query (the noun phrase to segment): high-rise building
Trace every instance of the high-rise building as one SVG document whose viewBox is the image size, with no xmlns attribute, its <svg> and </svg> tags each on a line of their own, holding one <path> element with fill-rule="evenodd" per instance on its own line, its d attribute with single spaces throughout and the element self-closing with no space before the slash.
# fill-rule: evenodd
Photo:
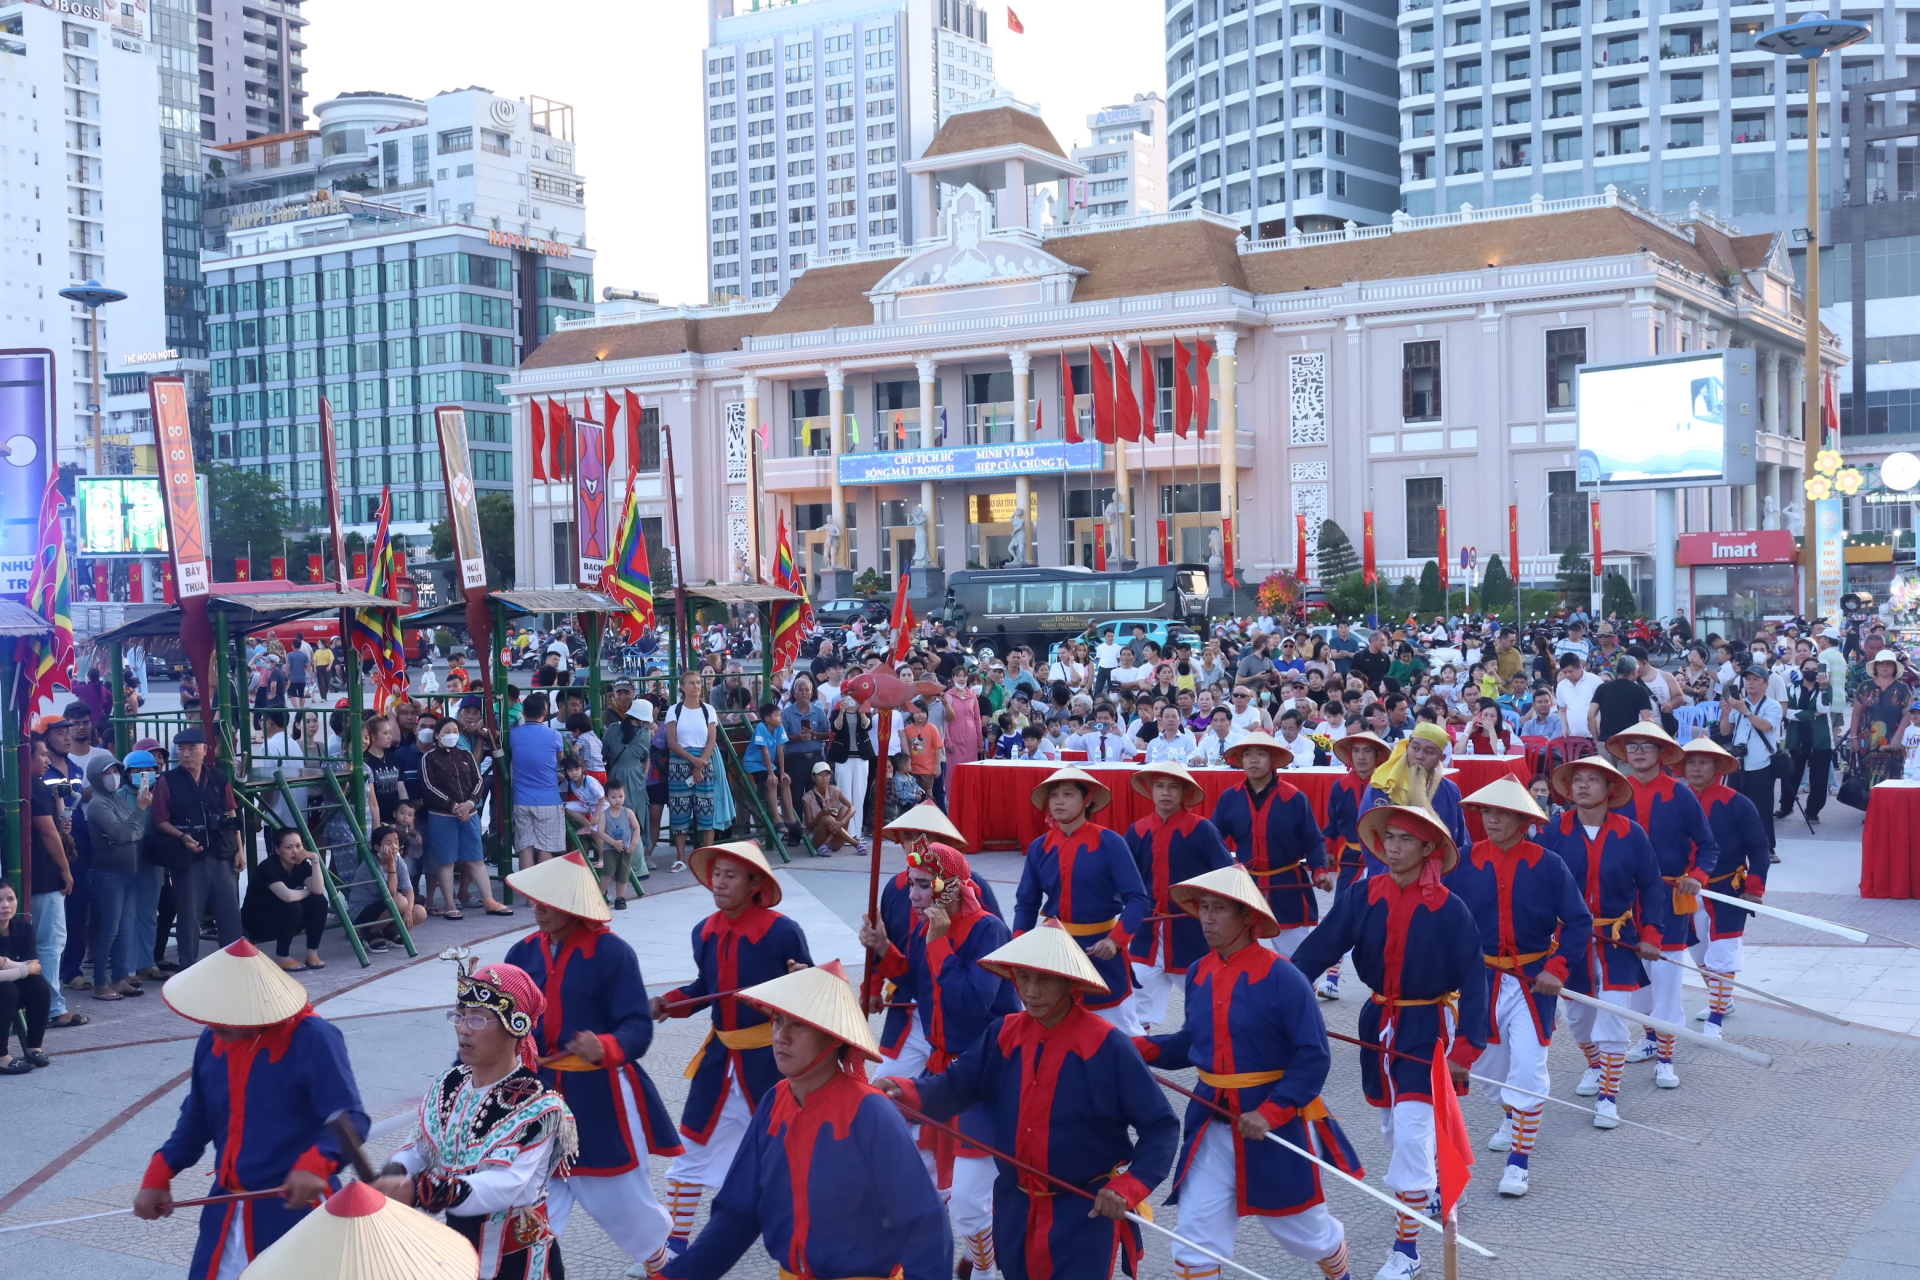
<svg viewBox="0 0 1920 1280">
<path fill-rule="evenodd" d="M 162 238 L 163 161 L 156 119 L 161 87 L 154 54 L 146 42 L 144 9 L 42 0 L 10 0 L 0 5 L 0 234 L 0 331 L 9 347 L 44 347 L 53 350 L 59 382 L 55 425 L 58 461 L 93 471 L 125 470 L 131 464 L 131 439 L 106 443 L 104 418 L 98 455 L 94 447 L 93 345 L 95 314 L 59 295 L 66 287 L 96 279 L 128 296 L 98 310 L 101 375 L 114 368 L 128 356 L 166 347 Z"/>
<path fill-rule="evenodd" d="M 444 513 L 434 407 L 464 407 L 480 490 L 507 490 L 512 482 L 509 418 L 495 388 L 561 319 L 591 316 L 593 253 L 585 247 L 584 185 L 574 166 L 571 107 L 540 98 L 520 101 L 471 87 L 422 100 L 384 93 L 346 94 L 316 107 L 318 129 L 207 148 L 223 176 L 210 181 L 208 248 L 203 255 L 210 305 L 212 429 L 216 459 L 263 471 L 280 484 L 297 520 L 316 520 L 324 494 L 318 404 L 324 394 L 334 412 L 343 507 L 351 524 L 372 522 L 384 485 L 393 487 L 395 533 L 421 540 Z"/>
<path fill-rule="evenodd" d="M 201 153 L 200 78 L 210 73 L 201 69 L 196 0 L 151 0 L 150 41 L 160 74 L 159 127 L 162 167 L 161 205 L 167 349 L 177 352 L 182 360 L 204 362 L 207 352 L 205 296 L 199 265 L 202 166 Z"/>
<path fill-rule="evenodd" d="M 1088 221 L 1130 217 L 1166 209 L 1166 105 L 1158 93 L 1136 94 L 1132 102 L 1103 108 L 1086 118 L 1092 133 L 1091 142 L 1073 147 L 1071 159 L 1087 168 L 1087 178 L 1071 180 L 1068 203 L 1072 221 Z"/>
<path fill-rule="evenodd" d="M 1181 0 L 1169 4 L 1166 22 L 1169 208 L 1196 206 L 1227 214 L 1247 228 L 1253 239 L 1336 229 L 1349 220 L 1362 224 L 1385 222 L 1399 203 L 1394 32 L 1380 6 L 1337 0 L 1283 5 L 1270 0 Z"/>
<path fill-rule="evenodd" d="M 202 139 L 220 144 L 302 130 L 306 125 L 303 54 L 306 20 L 301 11 L 301 0 L 194 0 L 197 17 L 198 125 Z M 164 8 L 169 0 L 153 0 Z"/>
<path fill-rule="evenodd" d="M 810 255 L 829 257 L 911 242 L 913 217 L 904 164 L 922 153 L 949 114 L 968 103 L 997 95 L 986 9 L 967 0 L 811 0 L 778 5 L 754 0 L 709 0 L 709 42 L 704 54 L 709 225 L 709 284 L 714 299 L 778 297 L 807 266 Z"/>
<path fill-rule="evenodd" d="M 1398 18 L 1403 207 L 1413 215 L 1437 212 L 1599 193 L 1609 186 L 1649 208 L 1680 216 L 1694 206 L 1751 234 L 1803 226 L 1806 203 L 1806 64 L 1754 49 L 1754 37 L 1805 12 L 1777 5 L 1737 6 L 1702 0 L 1557 0 L 1434 7 L 1429 0 L 1403 0 Z M 1874 25 L 1874 39 L 1845 50 L 1838 69 L 1843 83 L 1896 76 L 1896 45 L 1920 34 L 1909 13 L 1888 3 L 1845 13 Z"/>
</svg>

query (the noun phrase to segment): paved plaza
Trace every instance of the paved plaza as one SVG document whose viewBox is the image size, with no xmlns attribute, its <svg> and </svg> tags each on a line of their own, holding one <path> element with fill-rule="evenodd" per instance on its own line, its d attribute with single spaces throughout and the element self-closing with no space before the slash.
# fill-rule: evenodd
<svg viewBox="0 0 1920 1280">
<path fill-rule="evenodd" d="M 1536 1152 L 1531 1194 L 1514 1202 L 1494 1192 L 1504 1157 L 1483 1151 L 1461 1213 L 1462 1232 L 1498 1253 L 1493 1261 L 1462 1255 L 1462 1276 L 1511 1279 L 1644 1273 L 1681 1280 L 1754 1277 L 1920 1280 L 1920 1065 L 1920 952 L 1879 939 L 1861 947 L 1775 921 L 1751 929 L 1746 979 L 1853 1022 L 1843 1027 L 1738 998 L 1728 1036 L 1773 1055 L 1768 1070 L 1685 1044 L 1676 1054 L 1682 1089 L 1656 1091 L 1650 1064 L 1628 1067 L 1621 1114 L 1698 1140 L 1694 1145 L 1627 1127 L 1601 1133 L 1575 1112 L 1550 1107 Z M 80 994 L 73 1006 L 96 1019 L 88 1028 L 48 1033 L 54 1068 L 0 1081 L 11 1140 L 0 1145 L 0 1228 L 71 1217 L 127 1206 L 150 1154 L 171 1128 L 196 1032 L 155 998 L 105 1005 Z M 330 967 L 305 976 L 317 1011 L 340 1022 L 370 1115 L 390 1124 L 375 1149 L 389 1150 L 422 1088 L 453 1050 L 441 1012 L 451 998 L 452 970 L 436 953 L 458 943 L 491 960 L 533 927 L 524 906 L 515 919 L 431 920 L 419 933 L 420 958 L 393 951 L 360 970 L 335 934 L 324 944 Z M 195 1223 L 185 1211 L 175 1220 L 147 1224 L 124 1215 L 8 1234 L 0 1277 L 87 1273 L 125 1280 L 172 1280 L 185 1274 Z M 1798 819 L 1782 826 L 1782 857 L 1767 899 L 1775 904 L 1920 942 L 1920 903 L 1863 902 L 1857 897 L 1860 815 L 1833 805 L 1817 837 Z M 781 872 L 786 910 L 805 926 L 815 958 L 862 963 L 854 930 L 866 899 L 865 862 L 844 857 L 798 860 Z M 636 948 L 651 989 L 661 990 L 693 976 L 687 935 L 711 904 L 689 877 L 662 869 L 614 928 Z M 1337 1044 L 1326 1099 L 1376 1173 L 1387 1155 L 1372 1110 L 1362 1101 L 1354 1049 Z M 1347 1186 L 1332 1186 L 1328 1200 L 1349 1229 L 1356 1277 L 1372 1276 L 1392 1239 L 1389 1211 Z M 707 1029 L 703 1017 L 664 1023 L 645 1063 L 676 1116 L 686 1091 L 681 1071 Z M 562 1243 L 570 1280 L 613 1280 L 628 1264 L 588 1217 L 577 1214 Z M 1318 1274 L 1280 1251 L 1255 1221 L 1242 1222 L 1239 1259 L 1272 1280 Z M 1010 909 L 1020 861 L 1012 853 L 980 855 L 975 864 Z M 1551 1055 L 1555 1095 L 1569 1100 L 1583 1060 L 1563 1033 Z M 1364 994 L 1349 971 L 1341 1002 L 1325 1007 L 1330 1028 L 1352 1033 Z M 1476 1095 L 1461 1104 L 1478 1141 L 1497 1127 L 1499 1109 Z M 1150 1236 L 1142 1275 L 1162 1280 L 1174 1274 L 1164 1243 Z M 734 1274 L 770 1277 L 774 1266 L 756 1246 Z M 211 1158 L 175 1181 L 176 1196 L 198 1194 Z M 1438 1238 L 1424 1246 L 1430 1275 L 1439 1276 Z M 1704 991 L 1688 987 L 1689 1011 L 1704 1003 Z M 1177 1230 L 1177 1206 L 1156 1215 Z"/>
</svg>

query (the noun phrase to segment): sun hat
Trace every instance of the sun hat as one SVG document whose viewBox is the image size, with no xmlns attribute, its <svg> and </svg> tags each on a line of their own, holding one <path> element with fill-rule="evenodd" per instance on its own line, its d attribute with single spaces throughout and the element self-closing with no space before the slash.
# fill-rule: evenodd
<svg viewBox="0 0 1920 1280">
<path fill-rule="evenodd" d="M 1022 934 L 978 961 L 979 966 L 1011 981 L 1014 970 L 1025 969 L 1069 978 L 1085 993 L 1103 996 L 1109 995 L 1109 988 L 1077 940 L 1056 920 L 1049 919 L 1036 928 Z"/>
<path fill-rule="evenodd" d="M 300 1217 L 283 1237 L 257 1255 L 244 1271 L 249 1280 L 477 1280 L 480 1256 L 466 1238 L 433 1217 L 395 1201 L 365 1182 L 351 1181 L 326 1198 L 319 1208 Z"/>
<path fill-rule="evenodd" d="M 578 853 L 568 853 L 506 876 L 506 884 L 532 902 L 590 921 L 605 923 L 611 921 L 611 913 L 600 891 L 597 878 Z"/>
<path fill-rule="evenodd" d="M 958 847 L 967 844 L 964 836 L 941 809 L 929 802 L 922 802 L 908 810 L 882 829 L 882 836 L 898 839 L 902 836 L 923 836 L 944 841 Z"/>
<path fill-rule="evenodd" d="M 718 858 L 730 858 L 744 865 L 749 870 L 758 873 L 764 878 L 755 898 L 765 907 L 776 907 L 783 896 L 781 888 L 765 855 L 757 843 L 750 841 L 737 841 L 698 848 L 688 858 L 688 868 L 701 885 L 711 890 L 710 874 L 713 861 Z"/>
<path fill-rule="evenodd" d="M 1692 739 L 1681 747 L 1682 763 L 1688 757 L 1708 757 L 1715 761 L 1722 775 L 1741 771 L 1743 766 L 1741 760 L 1709 737 L 1702 736 Z"/>
<path fill-rule="evenodd" d="M 1057 784 L 1067 782 L 1079 783 L 1085 787 L 1088 793 L 1086 812 L 1089 816 L 1106 807 L 1112 800 L 1111 790 L 1083 769 L 1064 767 L 1054 771 L 1032 791 L 1031 798 L 1034 807 L 1044 809 L 1052 788 Z"/>
<path fill-rule="evenodd" d="M 1275 769 L 1288 769 L 1294 758 L 1294 753 L 1280 741 L 1264 731 L 1255 730 L 1222 751 L 1222 758 L 1233 767 L 1241 767 L 1241 754 L 1251 748 L 1265 749 L 1276 756 Z"/>
<path fill-rule="evenodd" d="M 1382 850 L 1385 833 L 1390 828 L 1408 831 L 1439 846 L 1440 870 L 1443 875 L 1452 871 L 1458 861 L 1458 850 L 1450 834 L 1442 823 L 1428 811 L 1407 806 L 1381 805 L 1367 811 L 1359 819 L 1358 832 L 1365 847 L 1377 857 L 1383 858 Z"/>
<path fill-rule="evenodd" d="M 1345 735 L 1331 744 L 1331 752 L 1343 763 L 1352 769 L 1351 754 L 1354 747 L 1364 743 L 1373 745 L 1378 751 L 1383 761 L 1391 752 L 1392 746 L 1368 730 Z"/>
<path fill-rule="evenodd" d="M 1683 756 L 1681 746 L 1656 722 L 1642 721 L 1616 733 L 1607 740 L 1608 747 L 1623 757 L 1625 746 L 1634 742 L 1653 743 L 1661 748 L 1660 762 L 1662 766 L 1672 766 L 1678 764 Z"/>
<path fill-rule="evenodd" d="M 249 941 L 241 939 L 208 955 L 168 979 L 161 990 L 164 1002 L 181 1016 L 202 1024 L 238 1028 L 260 1028 L 280 1023 L 299 1014 L 310 1002 L 306 989 Z"/>
<path fill-rule="evenodd" d="M 1171 902 L 1182 910 L 1195 915 L 1194 902 L 1207 894 L 1245 905 L 1252 914 L 1255 936 L 1263 939 L 1277 936 L 1281 929 L 1265 896 L 1255 884 L 1250 873 L 1239 862 L 1172 885 L 1168 894 Z"/>
<path fill-rule="evenodd" d="M 1513 775 L 1507 773 L 1462 800 L 1463 807 L 1501 810 L 1521 816 L 1533 822 L 1545 823 L 1549 816 L 1541 810 L 1528 789 Z"/>
<path fill-rule="evenodd" d="M 883 1058 L 841 963 L 835 959 L 823 964 L 800 969 L 739 992 L 738 999 L 770 1012 L 779 1012 L 843 1042 L 859 1054 L 877 1063 Z"/>
<path fill-rule="evenodd" d="M 1626 804 L 1632 797 L 1631 785 L 1615 766 L 1603 756 L 1593 755 L 1566 762 L 1552 771 L 1550 783 L 1553 794 L 1561 799 L 1571 803 L 1568 787 L 1573 771 L 1580 768 L 1595 769 L 1609 778 L 1608 807 L 1613 808 Z"/>
<path fill-rule="evenodd" d="M 1138 794 L 1151 799 L 1154 779 L 1163 777 L 1174 779 L 1185 786 L 1182 809 L 1190 809 L 1204 802 L 1206 798 L 1205 790 L 1184 765 L 1173 760 L 1147 764 L 1134 770 L 1130 782 L 1131 789 Z"/>
</svg>

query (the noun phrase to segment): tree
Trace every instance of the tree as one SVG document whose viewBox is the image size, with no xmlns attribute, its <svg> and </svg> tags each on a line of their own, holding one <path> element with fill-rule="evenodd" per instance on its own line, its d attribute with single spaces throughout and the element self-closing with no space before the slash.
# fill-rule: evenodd
<svg viewBox="0 0 1920 1280">
<path fill-rule="evenodd" d="M 1391 613 L 1396 616 L 1403 616 L 1418 609 L 1420 598 L 1420 589 L 1418 580 L 1409 576 L 1399 580 L 1394 589 L 1391 599 Z"/>
<path fill-rule="evenodd" d="M 1478 595 L 1485 608 L 1498 611 L 1511 607 L 1514 599 L 1514 584 L 1498 553 L 1489 558 Z"/>
<path fill-rule="evenodd" d="M 514 510 L 511 494 L 499 491 L 490 491 L 479 494 L 477 508 L 489 590 L 511 589 L 515 584 Z M 435 560 L 449 559 L 454 552 L 450 520 L 443 519 L 432 526 L 431 554 Z"/>
<path fill-rule="evenodd" d="M 1418 587 L 1418 609 L 1424 613 L 1437 613 L 1442 611 L 1444 607 L 1440 584 L 1439 566 L 1435 560 L 1428 560 L 1424 565 L 1420 575 Z"/>
<path fill-rule="evenodd" d="M 1585 602 L 1591 591 L 1591 569 L 1587 557 L 1573 548 L 1562 553 L 1558 564 L 1557 577 L 1557 589 L 1564 594 L 1574 596 Z"/>
<path fill-rule="evenodd" d="M 1362 572 L 1354 571 L 1343 576 L 1326 588 L 1326 596 L 1329 609 L 1336 618 L 1347 618 L 1351 619 L 1363 617 L 1372 606 L 1374 598 L 1373 589 L 1366 585 Z"/>
<path fill-rule="evenodd" d="M 1617 613 L 1624 619 L 1636 616 L 1639 612 L 1639 607 L 1631 587 L 1621 574 L 1609 570 L 1603 578 L 1602 614 Z"/>
<path fill-rule="evenodd" d="M 215 575 L 231 577 L 234 559 L 256 555 L 262 557 L 281 553 L 286 524 L 285 494 L 278 484 L 260 472 L 214 462 L 207 465 L 207 517 Z"/>
<path fill-rule="evenodd" d="M 1317 549 L 1319 574 L 1322 582 L 1337 582 L 1362 569 L 1361 561 L 1350 539 L 1336 523 L 1329 519 L 1320 526 Z"/>
</svg>

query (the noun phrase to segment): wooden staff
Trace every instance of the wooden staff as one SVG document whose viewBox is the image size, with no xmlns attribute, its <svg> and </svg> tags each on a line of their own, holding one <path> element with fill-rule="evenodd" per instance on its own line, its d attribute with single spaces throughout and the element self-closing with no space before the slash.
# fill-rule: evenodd
<svg viewBox="0 0 1920 1280">
<path fill-rule="evenodd" d="M 286 1190 L 284 1185 L 272 1188 L 169 1202 L 168 1209 L 175 1209 L 251 1200 L 284 1195 Z M 133 1207 L 128 1207 L 54 1220 L 50 1220 L 0 1228 L 0 1234 L 27 1231 L 134 1213 Z"/>
<path fill-rule="evenodd" d="M 1830 1023 L 1850 1027 L 1854 1025 L 1844 1018 L 1818 1010 L 1748 984 L 1742 983 L 1725 974 L 1719 975 L 1736 989 L 1764 998 L 1784 1008 L 1805 1014 Z M 1663 952 L 1660 959 L 1706 978 L 1706 971 L 1695 965 L 1681 961 Z M 1595 934 L 1606 941 L 1624 949 L 1637 951 L 1636 945 L 1604 934 Z M 1904 1033 L 1889 1032 L 1898 1035 Z"/>
<path fill-rule="evenodd" d="M 880 924 L 879 900 L 888 777 L 890 739 L 893 708 L 875 708 L 876 715 L 877 767 L 870 867 L 869 897 L 867 919 Z M 869 952 L 862 983 L 861 1002 L 863 1009 L 869 1005 L 879 979 L 878 969 L 885 953 Z"/>
</svg>

